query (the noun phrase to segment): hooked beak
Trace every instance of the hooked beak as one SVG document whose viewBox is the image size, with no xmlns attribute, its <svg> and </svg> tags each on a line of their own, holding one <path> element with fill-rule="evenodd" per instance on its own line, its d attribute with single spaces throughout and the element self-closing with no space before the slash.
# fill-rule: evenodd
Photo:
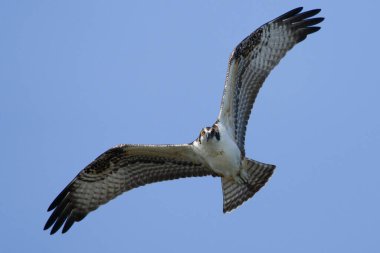
<svg viewBox="0 0 380 253">
<path fill-rule="evenodd" d="M 209 139 L 212 139 L 214 137 L 215 133 L 215 132 L 213 129 L 211 132 L 207 132 L 206 135 L 206 140 L 208 143 Z"/>
<path fill-rule="evenodd" d="M 210 138 L 214 137 L 213 136 L 213 134 L 208 132 L 206 134 L 206 141 L 208 142 Z"/>
</svg>

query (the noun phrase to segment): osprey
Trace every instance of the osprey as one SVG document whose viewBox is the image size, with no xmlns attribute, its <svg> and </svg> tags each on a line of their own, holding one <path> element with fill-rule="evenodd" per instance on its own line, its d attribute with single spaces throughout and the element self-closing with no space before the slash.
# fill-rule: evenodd
<svg viewBox="0 0 380 253">
<path fill-rule="evenodd" d="M 49 206 L 48 211 L 54 210 L 43 229 L 49 229 L 52 225 L 51 234 L 53 234 L 63 226 L 62 233 L 70 229 L 74 222 L 80 221 L 89 213 L 124 192 L 150 183 L 188 177 L 210 176 L 221 177 L 223 196 L 223 212 L 228 212 L 236 208 L 255 194 L 268 180 L 276 166 L 249 159 L 245 155 L 245 134 L 252 107 L 261 86 L 271 71 L 292 47 L 303 40 L 310 34 L 318 31 L 321 28 L 315 25 L 323 21 L 322 17 L 312 18 L 321 11 L 318 9 L 302 12 L 303 7 L 298 7 L 263 25 L 238 44 L 230 56 L 227 74 L 220 111 L 216 122 L 210 127 L 203 128 L 196 140 L 189 144 L 177 145 L 118 145 L 102 154 L 80 172 L 64 189 Z"/>
</svg>

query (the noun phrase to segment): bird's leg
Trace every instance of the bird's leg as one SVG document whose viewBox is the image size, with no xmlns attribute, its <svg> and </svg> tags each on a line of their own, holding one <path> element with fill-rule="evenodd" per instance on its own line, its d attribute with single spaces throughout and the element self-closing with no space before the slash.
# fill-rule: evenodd
<svg viewBox="0 0 380 253">
<path fill-rule="evenodd" d="M 248 183 L 249 178 L 249 174 L 248 174 L 247 170 L 246 170 L 243 168 L 242 167 L 240 171 L 239 175 L 240 173 L 240 178 L 243 178 L 241 179 L 245 182 L 243 183 Z"/>
<path fill-rule="evenodd" d="M 247 171 L 242 168 L 237 174 L 233 176 L 234 180 L 239 184 L 247 184 L 248 182 L 249 176 L 247 172 Z"/>
</svg>

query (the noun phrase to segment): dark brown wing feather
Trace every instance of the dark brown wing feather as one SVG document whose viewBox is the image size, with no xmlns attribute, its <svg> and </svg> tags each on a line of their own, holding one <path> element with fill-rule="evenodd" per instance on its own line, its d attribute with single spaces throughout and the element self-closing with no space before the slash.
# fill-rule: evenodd
<svg viewBox="0 0 380 253">
<path fill-rule="evenodd" d="M 302 7 L 292 10 L 265 24 L 259 28 L 242 41 L 234 50 L 231 55 L 230 59 L 220 113 L 219 114 L 218 121 L 222 122 L 229 130 L 231 135 L 234 136 L 243 157 L 246 153 L 244 148 L 246 128 L 255 99 L 263 83 L 270 72 L 293 46 L 303 40 L 310 34 L 317 31 L 321 28 L 315 25 L 323 21 L 323 18 L 311 18 L 321 11 L 318 9 L 302 12 Z"/>
<path fill-rule="evenodd" d="M 160 146 L 134 145 L 123 145 L 110 149 L 101 155 L 78 174 L 74 179 L 56 198 L 49 206 L 48 211 L 54 210 L 43 229 L 49 229 L 52 225 L 51 234 L 53 234 L 63 226 L 62 232 L 64 233 L 76 222 L 80 221 L 90 212 L 96 209 L 101 205 L 106 203 L 124 192 L 143 185 L 156 182 L 187 177 L 194 177 L 211 175 L 216 176 L 211 170 L 204 166 L 202 162 L 193 152 L 190 145 L 164 145 Z"/>
</svg>

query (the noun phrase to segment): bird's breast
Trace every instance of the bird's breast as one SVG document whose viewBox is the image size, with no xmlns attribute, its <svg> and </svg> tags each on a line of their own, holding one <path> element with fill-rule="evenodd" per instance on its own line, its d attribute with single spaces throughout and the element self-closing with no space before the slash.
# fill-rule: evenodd
<svg viewBox="0 0 380 253">
<path fill-rule="evenodd" d="M 220 135 L 221 136 L 220 141 L 215 140 L 207 142 L 197 143 L 196 148 L 198 154 L 201 155 L 213 171 L 224 176 L 229 176 L 237 174 L 240 170 L 241 164 L 241 154 L 240 150 L 232 138 L 226 133 L 221 132 Z"/>
</svg>

